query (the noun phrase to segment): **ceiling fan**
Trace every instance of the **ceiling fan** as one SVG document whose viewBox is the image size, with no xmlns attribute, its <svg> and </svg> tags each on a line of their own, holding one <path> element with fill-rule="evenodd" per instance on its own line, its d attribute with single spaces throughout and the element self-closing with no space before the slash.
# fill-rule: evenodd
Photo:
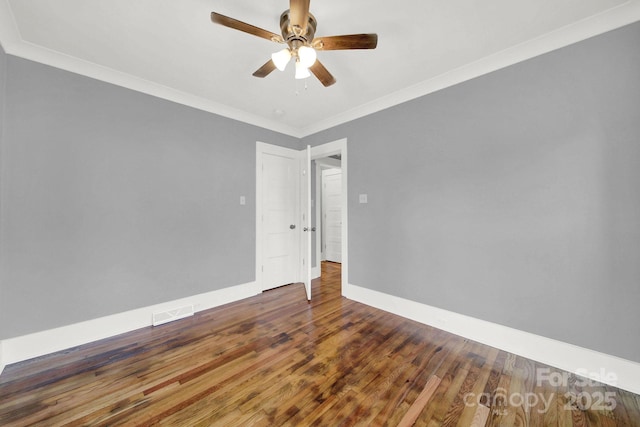
<svg viewBox="0 0 640 427">
<path fill-rule="evenodd" d="M 288 46 L 287 48 L 273 54 L 271 59 L 252 74 L 262 79 L 276 69 L 284 70 L 289 61 L 294 57 L 296 70 L 295 79 L 308 78 L 312 72 L 326 88 L 336 82 L 334 77 L 317 58 L 316 50 L 376 49 L 377 43 L 377 34 L 357 34 L 321 37 L 315 37 L 317 22 L 315 18 L 309 11 L 310 0 L 290 0 L 290 8 L 281 14 L 280 19 L 281 36 L 266 30 L 214 12 L 210 13 L 212 22 Z"/>
</svg>

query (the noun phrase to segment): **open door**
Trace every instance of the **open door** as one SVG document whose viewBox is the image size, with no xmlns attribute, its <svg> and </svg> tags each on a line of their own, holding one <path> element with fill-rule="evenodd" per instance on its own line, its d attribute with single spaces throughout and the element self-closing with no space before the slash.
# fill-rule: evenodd
<svg viewBox="0 0 640 427">
<path fill-rule="evenodd" d="M 301 200 L 302 223 L 301 244 L 302 261 L 301 266 L 301 274 L 305 287 L 307 298 L 310 302 L 311 298 L 311 275 L 312 264 L 311 255 L 312 233 L 315 232 L 315 227 L 312 227 L 311 216 L 311 148 L 308 144 L 307 149 L 301 152 L 301 165 L 300 170 L 302 171 Z"/>
</svg>

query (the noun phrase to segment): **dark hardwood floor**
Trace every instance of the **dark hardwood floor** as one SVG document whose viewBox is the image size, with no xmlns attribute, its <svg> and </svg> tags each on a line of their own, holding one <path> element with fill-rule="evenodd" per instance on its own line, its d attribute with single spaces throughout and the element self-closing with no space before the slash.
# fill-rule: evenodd
<svg viewBox="0 0 640 427">
<path fill-rule="evenodd" d="M 44 425 L 77 425 L 278 426 L 399 425 L 438 426 L 640 426 L 640 397 L 608 386 L 585 383 L 581 378 L 340 297 L 340 265 L 324 262 L 322 279 L 314 282 L 312 303 L 307 302 L 302 284 L 293 284 L 161 326 L 146 328 L 76 348 L 8 366 L 0 377 L 0 426 Z"/>
</svg>

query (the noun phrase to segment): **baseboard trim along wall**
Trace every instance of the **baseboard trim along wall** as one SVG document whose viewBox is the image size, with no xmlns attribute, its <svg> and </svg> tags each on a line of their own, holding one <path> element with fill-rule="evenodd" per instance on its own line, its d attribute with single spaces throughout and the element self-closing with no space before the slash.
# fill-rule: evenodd
<svg viewBox="0 0 640 427">
<path fill-rule="evenodd" d="M 347 298 L 466 338 L 566 371 L 597 379 L 602 382 L 640 395 L 640 364 L 635 362 L 563 342 L 438 308 L 354 285 L 348 284 L 343 289 L 343 295 Z"/>
<path fill-rule="evenodd" d="M 255 281 L 176 300 L 124 312 L 65 326 L 0 341 L 0 367 L 63 350 L 152 325 L 152 319 L 153 313 L 170 310 L 187 305 L 193 305 L 195 313 L 201 311 L 236 301 L 256 295 L 261 292 Z"/>
</svg>

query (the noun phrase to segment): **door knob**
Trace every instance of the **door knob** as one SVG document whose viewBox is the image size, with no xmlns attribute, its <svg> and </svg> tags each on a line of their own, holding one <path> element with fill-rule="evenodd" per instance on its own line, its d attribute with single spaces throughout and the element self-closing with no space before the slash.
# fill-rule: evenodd
<svg viewBox="0 0 640 427">
<path fill-rule="evenodd" d="M 292 224 L 288 227 L 291 229 L 295 229 L 297 227 L 293 224 Z"/>
</svg>

